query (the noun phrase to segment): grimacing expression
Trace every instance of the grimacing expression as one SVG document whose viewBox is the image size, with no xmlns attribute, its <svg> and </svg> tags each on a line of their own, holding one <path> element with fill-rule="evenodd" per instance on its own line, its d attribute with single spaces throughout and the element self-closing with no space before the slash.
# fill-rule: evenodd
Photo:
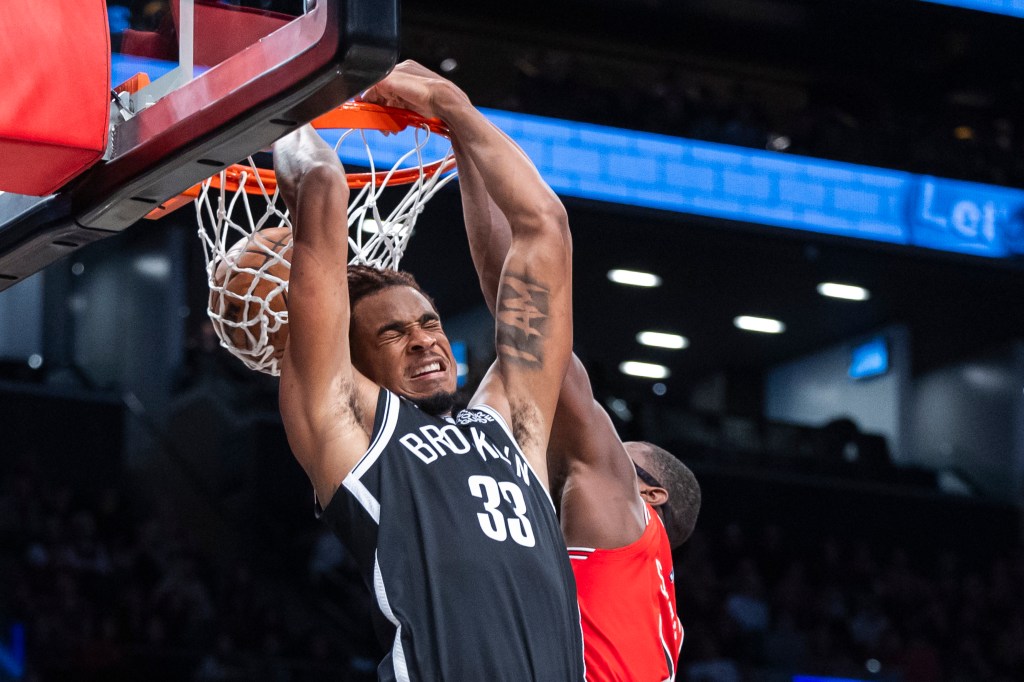
<svg viewBox="0 0 1024 682">
<path fill-rule="evenodd" d="M 453 393 L 457 386 L 457 368 L 449 342 L 442 328 L 439 317 L 429 301 L 419 291 L 407 286 L 391 286 L 364 297 L 352 308 L 350 336 L 353 363 L 358 370 L 379 385 L 412 400 L 423 399 L 442 393 Z"/>
</svg>

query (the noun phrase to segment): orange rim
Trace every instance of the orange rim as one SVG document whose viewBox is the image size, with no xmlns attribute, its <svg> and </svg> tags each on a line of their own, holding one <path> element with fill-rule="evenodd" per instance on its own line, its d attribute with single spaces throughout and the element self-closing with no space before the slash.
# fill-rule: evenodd
<svg viewBox="0 0 1024 682">
<path fill-rule="evenodd" d="M 440 119 L 424 117 L 410 110 L 373 104 L 361 101 L 349 101 L 312 121 L 312 127 L 319 129 L 369 129 L 395 133 L 410 127 L 426 127 L 432 132 L 451 138 L 448 126 Z"/>
<path fill-rule="evenodd" d="M 424 117 L 412 111 L 357 101 L 349 101 L 312 121 L 312 126 L 317 129 L 357 129 L 376 130 L 388 133 L 397 133 L 409 127 L 425 127 L 432 132 L 450 139 L 449 127 L 440 119 Z M 277 188 L 276 176 L 272 169 L 255 168 L 244 164 L 232 164 L 222 173 L 215 174 L 208 180 L 212 188 L 234 191 L 241 189 L 251 194 L 260 194 L 264 189 L 268 195 L 273 195 Z M 448 158 L 426 164 L 422 167 L 395 170 L 388 179 L 388 186 L 406 185 L 425 177 L 447 172 L 455 167 L 455 159 Z M 148 219 L 158 219 L 198 198 L 203 190 L 203 183 L 199 183 L 166 201 L 144 217 Z M 360 189 L 387 175 L 389 171 L 365 172 L 347 174 L 348 186 L 353 189 Z M 255 173 L 259 182 L 250 179 Z"/>
</svg>

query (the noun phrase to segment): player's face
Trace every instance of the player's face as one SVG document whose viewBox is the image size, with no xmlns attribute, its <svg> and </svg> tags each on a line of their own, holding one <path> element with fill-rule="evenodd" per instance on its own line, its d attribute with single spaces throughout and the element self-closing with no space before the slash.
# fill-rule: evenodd
<svg viewBox="0 0 1024 682">
<path fill-rule="evenodd" d="M 438 316 L 428 300 L 422 294 L 411 287 L 393 286 L 365 297 L 358 302 L 352 312 L 351 333 L 352 359 L 356 368 L 376 383 L 414 401 L 421 401 L 442 394 L 452 394 L 456 390 L 457 370 L 449 342 L 443 330 Z"/>
</svg>

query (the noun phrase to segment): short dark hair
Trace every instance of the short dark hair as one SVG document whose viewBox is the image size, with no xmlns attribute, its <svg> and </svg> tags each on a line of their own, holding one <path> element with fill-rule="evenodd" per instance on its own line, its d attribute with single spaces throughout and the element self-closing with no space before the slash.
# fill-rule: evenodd
<svg viewBox="0 0 1024 682">
<path fill-rule="evenodd" d="M 364 265 L 349 265 L 347 271 L 350 310 L 354 309 L 355 305 L 365 297 L 391 287 L 402 286 L 407 286 L 417 291 L 425 297 L 437 313 L 437 307 L 433 299 L 422 288 L 410 273 L 389 268 L 381 269 Z"/>
<path fill-rule="evenodd" d="M 665 526 L 670 543 L 673 548 L 677 547 L 687 540 L 693 532 L 701 505 L 701 492 L 699 484 L 691 470 L 673 454 L 649 442 L 641 441 L 635 443 L 643 448 L 648 460 L 644 464 L 648 472 L 668 491 L 669 503 L 663 506 Z"/>
</svg>

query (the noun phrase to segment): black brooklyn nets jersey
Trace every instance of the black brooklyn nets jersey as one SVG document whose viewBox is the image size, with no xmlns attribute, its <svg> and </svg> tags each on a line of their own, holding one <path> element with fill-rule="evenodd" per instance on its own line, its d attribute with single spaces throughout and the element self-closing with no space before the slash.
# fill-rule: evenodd
<svg viewBox="0 0 1024 682">
<path fill-rule="evenodd" d="M 528 464 L 498 413 L 484 406 L 463 411 L 454 419 L 433 417 L 394 393 L 381 389 L 370 447 L 334 495 L 323 517 L 355 556 L 379 610 L 395 629 L 390 651 L 378 668 L 380 680 L 474 682 L 557 682 L 583 679 L 582 637 L 573 576 L 551 499 Z"/>
</svg>

